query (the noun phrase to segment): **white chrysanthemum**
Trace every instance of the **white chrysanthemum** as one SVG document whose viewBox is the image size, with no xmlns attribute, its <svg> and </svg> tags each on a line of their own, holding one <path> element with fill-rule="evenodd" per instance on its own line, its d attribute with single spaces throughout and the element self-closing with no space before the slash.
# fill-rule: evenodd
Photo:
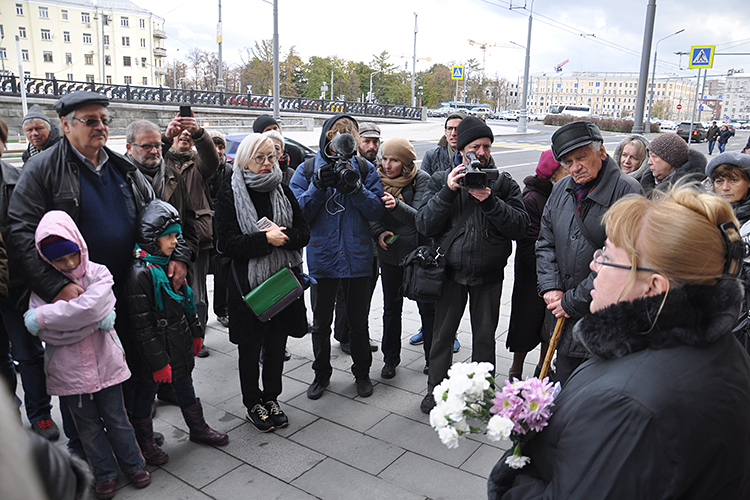
<svg viewBox="0 0 750 500">
<path fill-rule="evenodd" d="M 445 379 L 433 389 L 433 396 L 436 402 L 442 401 L 447 391 L 448 393 L 450 388 L 448 383 L 448 379 Z"/>
<path fill-rule="evenodd" d="M 429 417 L 430 421 L 430 425 L 435 429 L 439 429 L 449 425 L 449 421 L 445 413 L 444 414 L 445 405 L 437 404 L 430 412 Z"/>
<path fill-rule="evenodd" d="M 487 426 L 487 434 L 490 439 L 494 441 L 498 441 L 502 439 L 508 439 L 514 426 L 513 421 L 507 418 L 495 415 L 489 419 Z"/>
<path fill-rule="evenodd" d="M 464 419 L 464 412 L 466 408 L 466 404 L 464 398 L 459 396 L 453 396 L 450 392 L 447 400 L 443 401 L 444 409 L 445 414 L 450 417 L 453 422 L 458 421 Z"/>
<path fill-rule="evenodd" d="M 449 426 L 438 429 L 439 437 L 442 443 L 446 445 L 449 449 L 458 448 L 458 441 L 459 436 L 456 430 L 452 427 Z"/>
<path fill-rule="evenodd" d="M 470 432 L 470 428 L 468 422 L 464 419 L 462 419 L 462 420 L 454 422 L 453 426 L 458 432 L 465 433 Z"/>
<path fill-rule="evenodd" d="M 506 460 L 506 464 L 510 466 L 511 468 L 516 469 L 520 469 L 522 468 L 531 461 L 530 457 L 522 456 L 510 455 Z M 458 446 L 457 442 L 455 446 Z"/>
</svg>

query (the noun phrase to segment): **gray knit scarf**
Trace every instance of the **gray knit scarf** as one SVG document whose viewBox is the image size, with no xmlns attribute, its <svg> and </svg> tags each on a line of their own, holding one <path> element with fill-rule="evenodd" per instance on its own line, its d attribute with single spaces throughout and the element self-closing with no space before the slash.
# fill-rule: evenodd
<svg viewBox="0 0 750 500">
<path fill-rule="evenodd" d="M 165 184 L 165 166 L 164 157 L 161 158 L 159 163 L 153 167 L 147 166 L 137 161 L 131 154 L 127 154 L 127 158 L 132 162 L 151 183 L 155 193 L 158 198 L 162 197 Z"/>
<path fill-rule="evenodd" d="M 273 214 L 272 221 L 279 226 L 291 228 L 293 220 L 293 210 L 290 202 L 284 193 L 281 186 L 282 172 L 276 163 L 269 174 L 256 174 L 245 168 L 238 168 L 232 173 L 231 184 L 234 197 L 234 204 L 238 222 L 242 233 L 250 235 L 260 232 L 257 226 L 258 214 L 248 190 L 259 192 L 269 192 Z M 288 265 L 293 267 L 302 264 L 302 250 L 290 251 L 281 247 L 271 246 L 271 254 L 261 257 L 251 258 L 248 264 L 248 281 L 251 289 L 256 287 L 280 269 Z"/>
</svg>

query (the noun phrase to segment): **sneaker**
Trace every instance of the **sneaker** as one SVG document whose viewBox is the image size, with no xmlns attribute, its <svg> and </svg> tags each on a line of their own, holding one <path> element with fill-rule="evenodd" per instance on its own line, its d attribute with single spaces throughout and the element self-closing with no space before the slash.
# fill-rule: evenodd
<svg viewBox="0 0 750 500">
<path fill-rule="evenodd" d="M 221 325 L 225 328 L 228 328 L 229 324 L 229 317 L 227 316 L 218 316 L 217 319 Z"/>
<path fill-rule="evenodd" d="M 422 331 L 421 332 L 421 328 L 420 331 L 409 339 L 409 343 L 412 345 L 420 345 L 424 343 L 424 339 Z"/>
<path fill-rule="evenodd" d="M 432 409 L 437 405 L 431 390 L 425 396 L 422 401 L 420 405 L 420 409 L 423 413 L 428 414 L 430 413 Z"/>
<path fill-rule="evenodd" d="M 391 379 L 395 377 L 396 373 L 396 365 L 391 363 L 386 363 L 383 367 L 381 371 L 381 377 L 385 379 Z"/>
<path fill-rule="evenodd" d="M 378 346 L 377 342 L 376 342 L 371 339 L 369 339 L 369 346 L 371 351 L 373 352 L 377 352 L 378 350 Z"/>
<path fill-rule="evenodd" d="M 197 357 L 201 358 L 205 358 L 209 356 L 209 350 L 208 348 L 204 343 L 200 351 L 198 352 Z"/>
<path fill-rule="evenodd" d="M 47 417 L 31 424 L 32 430 L 41 436 L 48 440 L 53 441 L 58 440 L 60 433 L 59 428 L 51 418 L 52 417 Z"/>
<path fill-rule="evenodd" d="M 266 401 L 264 405 L 270 416 L 274 426 L 277 429 L 285 427 L 289 425 L 289 420 L 286 414 L 281 410 L 279 405 L 277 401 L 272 400 L 270 401 Z"/>
<path fill-rule="evenodd" d="M 268 410 L 261 404 L 257 402 L 247 413 L 247 418 L 255 427 L 255 428 L 261 432 L 266 432 L 273 431 L 275 427 Z"/>
<path fill-rule="evenodd" d="M 356 377 L 355 382 L 358 396 L 363 397 L 369 397 L 373 392 L 373 386 L 369 376 Z"/>
<path fill-rule="evenodd" d="M 460 350 L 461 346 L 459 340 L 456 338 L 454 341 L 453 347 L 453 351 L 454 353 L 458 353 Z"/>
</svg>

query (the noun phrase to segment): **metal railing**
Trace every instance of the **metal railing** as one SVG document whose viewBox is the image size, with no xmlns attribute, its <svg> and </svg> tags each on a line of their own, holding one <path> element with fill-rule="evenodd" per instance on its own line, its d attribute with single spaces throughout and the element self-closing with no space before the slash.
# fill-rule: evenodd
<svg viewBox="0 0 750 500">
<path fill-rule="evenodd" d="M 206 107 L 249 109 L 271 111 L 273 107 L 273 96 L 173 88 L 79 82 L 52 79 L 32 78 L 26 77 L 24 85 L 28 96 L 57 98 L 68 93 L 85 90 L 106 95 L 111 101 L 131 103 L 150 103 L 166 105 L 182 105 L 187 104 Z M 323 114 L 336 114 L 343 113 L 359 116 L 382 117 L 393 117 L 412 120 L 422 120 L 422 108 L 409 106 L 296 97 L 288 97 L 280 96 L 279 101 L 280 111 Z M 21 80 L 15 75 L 0 76 L 0 95 L 21 96 Z"/>
</svg>

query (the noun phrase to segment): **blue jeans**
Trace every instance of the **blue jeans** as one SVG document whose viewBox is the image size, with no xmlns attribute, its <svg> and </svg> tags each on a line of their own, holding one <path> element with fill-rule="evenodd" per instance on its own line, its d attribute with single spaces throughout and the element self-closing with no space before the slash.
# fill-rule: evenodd
<svg viewBox="0 0 750 500">
<path fill-rule="evenodd" d="M 22 313 L 13 307 L 12 303 L 4 301 L 0 303 L 0 313 L 2 317 L 0 328 L 4 330 L 11 344 L 11 352 L 13 359 L 17 362 L 24 392 L 24 401 L 28 420 L 32 423 L 50 417 L 51 409 L 51 397 L 47 394 L 46 383 L 46 377 L 44 369 L 44 349 L 39 338 L 30 334 L 25 327 Z"/>
<path fill-rule="evenodd" d="M 716 143 L 715 139 L 714 141 L 709 140 L 708 143 L 708 150 L 710 156 L 713 152 Z"/>
<path fill-rule="evenodd" d="M 728 143 L 724 142 L 721 142 L 719 141 L 718 145 L 720 153 L 724 153 L 725 152 L 726 144 Z"/>
<path fill-rule="evenodd" d="M 133 405 L 133 416 L 136 418 L 145 418 L 150 417 L 152 405 L 161 383 L 153 382 L 146 382 L 138 380 L 135 392 L 135 397 Z M 191 377 L 187 376 L 179 379 L 173 379 L 171 384 L 175 391 L 179 406 L 184 409 L 189 407 L 198 402 L 194 390 L 193 382 Z"/>
<path fill-rule="evenodd" d="M 99 482 L 117 477 L 117 467 L 118 463 L 124 473 L 130 475 L 145 467 L 145 461 L 136 440 L 135 433 L 126 415 L 121 388 L 119 384 L 94 393 L 61 397 L 71 412 L 87 458 L 92 468 L 95 480 Z"/>
</svg>

